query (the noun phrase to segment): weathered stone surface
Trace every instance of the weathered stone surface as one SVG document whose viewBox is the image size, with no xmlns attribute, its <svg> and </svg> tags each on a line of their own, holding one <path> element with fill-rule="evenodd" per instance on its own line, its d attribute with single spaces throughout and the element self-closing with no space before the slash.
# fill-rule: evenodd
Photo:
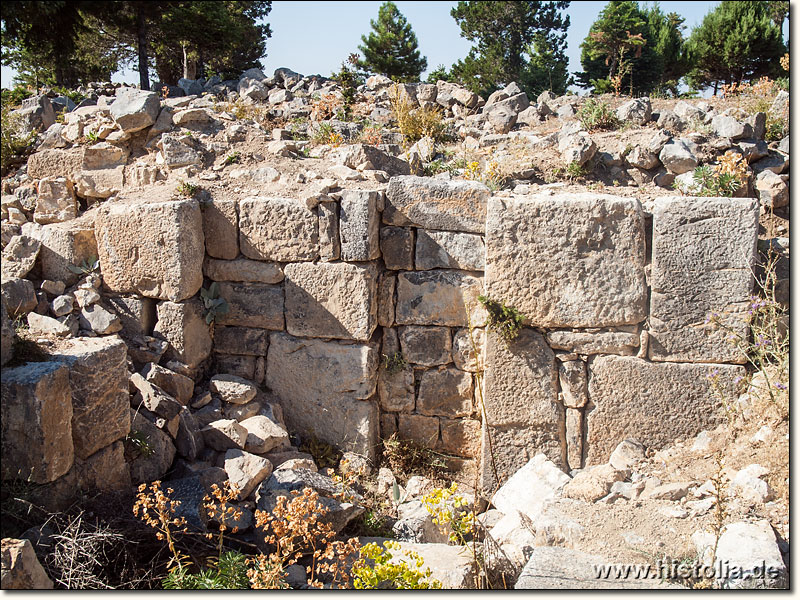
<svg viewBox="0 0 800 600">
<path fill-rule="evenodd" d="M 251 380 L 255 378 L 256 357 L 245 355 L 231 355 L 214 352 L 214 365 L 216 373 L 228 374 Z"/>
<path fill-rule="evenodd" d="M 726 525 L 720 537 L 716 550 L 716 560 L 731 570 L 727 573 L 718 573 L 718 581 L 725 589 L 748 588 L 754 584 L 760 588 L 765 582 L 767 587 L 774 587 L 781 584 L 781 580 L 788 575 L 770 522 L 762 519 L 753 523 L 749 522 L 737 522 Z M 733 577 L 734 570 L 738 571 L 739 577 Z"/>
<path fill-rule="evenodd" d="M 481 425 L 480 421 L 469 419 L 458 419 L 454 420 L 442 418 L 440 419 L 441 439 L 441 449 L 445 452 L 461 456 L 470 457 L 476 457 L 480 455 L 481 435 Z"/>
<path fill-rule="evenodd" d="M 606 496 L 610 491 L 613 483 L 624 480 L 625 474 L 607 463 L 587 468 L 576 474 L 574 478 L 565 485 L 562 491 L 564 497 L 583 501 L 588 503 L 592 503 Z"/>
<path fill-rule="evenodd" d="M 256 454 L 262 454 L 288 446 L 289 442 L 287 431 L 268 417 L 263 415 L 255 415 L 239 422 L 248 431 L 244 450 Z"/>
<path fill-rule="evenodd" d="M 157 321 L 153 331 L 153 336 L 169 343 L 166 353 L 167 359 L 181 362 L 192 368 L 196 367 L 211 354 L 212 342 L 209 332 L 209 326 L 205 323 L 204 310 L 201 302 L 197 299 L 181 303 L 169 302 L 160 302 L 157 306 Z"/>
<path fill-rule="evenodd" d="M 565 431 L 567 454 L 567 463 L 570 469 L 582 468 L 583 464 L 584 444 L 583 445 L 584 433 L 584 425 L 583 410 L 574 408 L 567 407 L 565 410 Z"/>
<path fill-rule="evenodd" d="M 400 329 L 400 341 L 403 357 L 410 363 L 426 366 L 443 365 L 452 362 L 451 353 L 452 348 L 450 328 L 437 327 L 407 326 Z"/>
<path fill-rule="evenodd" d="M 590 554 L 577 550 L 558 547 L 537 547 L 532 549 L 530 557 L 513 589 L 518 590 L 567 589 L 575 590 L 580 589 L 630 590 L 683 588 L 679 586 L 667 584 L 658 579 L 642 579 L 634 577 L 633 573 L 639 573 L 633 569 L 628 576 L 623 576 L 622 572 L 617 572 L 607 579 L 598 577 L 597 568 L 613 564 L 613 560 L 606 557 Z"/>
<path fill-rule="evenodd" d="M 28 539 L 3 538 L 0 549 L 2 568 L 2 576 L 0 580 L 0 587 L 5 590 L 50 590 L 54 588 L 53 582 L 49 577 L 36 556 L 33 546 Z"/>
<path fill-rule="evenodd" d="M 230 419 L 220 419 L 210 423 L 201 430 L 204 439 L 205 445 L 213 449 L 221 452 L 225 452 L 230 449 L 244 449 L 247 438 L 247 431 L 242 425 L 235 421 Z"/>
<path fill-rule="evenodd" d="M 94 221 L 88 216 L 66 222 L 46 225 L 35 234 L 42 243 L 38 260 L 41 267 L 42 278 L 64 282 L 67 286 L 74 285 L 78 280 L 80 276 L 68 268 L 90 263 L 97 260 L 98 254 L 97 244 L 94 231 Z"/>
<path fill-rule="evenodd" d="M 448 181 L 412 176 L 391 178 L 386 194 L 386 204 L 383 214 L 383 222 L 390 225 L 405 226 L 411 225 L 428 229 L 483 233 L 486 216 L 486 207 L 490 192 L 486 186 L 478 182 L 458 181 Z"/>
<path fill-rule="evenodd" d="M 28 160 L 28 175 L 35 179 L 41 179 L 47 177 L 65 177 L 69 180 L 74 182 L 77 175 L 82 168 L 84 147 L 67 150 L 53 149 L 44 149 L 31 155 Z"/>
<path fill-rule="evenodd" d="M 270 477 L 273 470 L 273 465 L 268 459 L 237 449 L 230 449 L 225 453 L 224 468 L 231 486 L 235 486 L 238 491 L 236 498 L 240 500 L 246 499 L 262 481 Z"/>
<path fill-rule="evenodd" d="M 377 324 L 377 293 L 376 284 L 377 274 L 374 265 L 365 266 L 343 263 L 294 263 L 285 266 L 286 323 L 287 331 L 293 335 L 347 339 L 365 341 L 369 340 Z"/>
<path fill-rule="evenodd" d="M 397 291 L 396 322 L 401 325 L 423 325 L 466 326 L 468 321 L 467 306 L 471 308 L 470 319 L 473 324 L 482 323 L 486 313 L 476 299 L 482 292 L 482 282 L 481 278 L 460 271 L 442 270 L 422 272 L 402 272 L 398 274 Z"/>
<path fill-rule="evenodd" d="M 617 118 L 622 121 L 629 121 L 637 125 L 645 125 L 651 118 L 651 106 L 649 98 L 637 98 L 629 101 L 617 108 L 616 113 Z"/>
<path fill-rule="evenodd" d="M 755 187 L 756 193 L 762 205 L 767 208 L 781 208 L 789 205 L 789 187 L 787 183 L 783 181 L 782 177 L 769 170 L 764 170 L 756 176 Z"/>
<path fill-rule="evenodd" d="M 3 278 L 2 283 L 2 296 L 8 312 L 9 317 L 13 319 L 27 314 L 36 308 L 38 302 L 36 296 L 33 284 L 28 279 L 12 278 Z"/>
<path fill-rule="evenodd" d="M 478 369 L 478 359 L 482 360 L 481 356 L 482 350 L 485 344 L 485 330 L 478 328 L 474 328 L 471 334 L 469 329 L 460 329 L 455 333 L 452 344 L 452 353 L 455 365 L 458 369 L 475 373 Z"/>
<path fill-rule="evenodd" d="M 15 331 L 11 324 L 11 320 L 9 319 L 5 303 L 5 298 L 0 295 L 0 316 L 2 327 L 2 341 L 0 344 L 0 349 L 2 353 L 2 357 L 0 361 L 0 366 L 4 366 L 13 358 L 14 352 L 13 346 L 16 336 Z"/>
<path fill-rule="evenodd" d="M 738 349 L 726 340 L 728 328 L 746 337 L 747 326 L 742 318 L 748 305 L 753 282 L 752 269 L 755 263 L 758 228 L 758 203 L 752 199 L 720 199 L 677 197 L 656 200 L 653 216 L 653 236 L 649 357 L 653 360 L 704 362 L 745 362 Z M 715 330 L 703 325 L 712 312 L 717 313 L 724 326 Z"/>
<path fill-rule="evenodd" d="M 38 483 L 46 483 L 54 480 L 68 472 L 72 465 L 74 456 L 71 423 L 73 411 L 69 383 L 69 370 L 62 363 L 56 362 L 29 363 L 12 369 L 4 369 L 2 375 L 2 419 L 2 474 L 4 479 L 17 478 Z"/>
<path fill-rule="evenodd" d="M 75 472 L 78 485 L 82 491 L 128 491 L 131 487 L 130 471 L 124 455 L 124 442 L 119 440 L 99 450 L 84 460 L 76 458 L 73 468 Z"/>
<path fill-rule="evenodd" d="M 427 417 L 423 415 L 411 415 L 401 414 L 397 416 L 397 435 L 403 440 L 407 440 L 414 443 L 422 448 L 435 448 L 439 440 L 439 419 L 435 417 Z"/>
<path fill-rule="evenodd" d="M 659 164 L 659 158 L 653 153 L 637 145 L 633 149 L 626 157 L 626 160 L 631 166 L 647 170 L 656 168 Z"/>
<path fill-rule="evenodd" d="M 373 456 L 378 433 L 378 410 L 376 404 L 363 400 L 371 397 L 375 393 L 378 353 L 374 345 L 356 344 L 301 339 L 285 334 L 271 334 L 267 363 L 266 384 L 280 399 L 287 425 L 293 430 L 305 435 L 312 434 L 342 449 Z"/>
<path fill-rule="evenodd" d="M 218 395 L 225 402 L 229 402 L 235 404 L 245 404 L 249 402 L 256 396 L 257 388 L 253 383 L 243 378 L 230 375 L 214 375 L 209 382 L 209 390 Z"/>
<path fill-rule="evenodd" d="M 638 333 L 619 331 L 604 331 L 594 332 L 559 330 L 547 331 L 547 340 L 551 348 L 587 355 L 596 354 L 633 354 L 640 343 L 640 338 Z"/>
<path fill-rule="evenodd" d="M 149 363 L 141 370 L 141 375 L 149 382 L 159 387 L 181 404 L 186 405 L 192 399 L 194 390 L 194 382 L 190 378 L 153 363 Z"/>
<path fill-rule="evenodd" d="M 385 226 L 380 229 L 380 248 L 386 268 L 392 270 L 414 270 L 414 230 L 411 228 L 403 228 L 397 227 Z"/>
<path fill-rule="evenodd" d="M 104 298 L 104 301 L 108 303 L 117 315 L 122 325 L 123 335 L 150 335 L 156 322 L 156 300 L 134 296 L 117 296 Z"/>
<path fill-rule="evenodd" d="M 131 133 L 143 129 L 153 124 L 158 116 L 160 109 L 160 101 L 158 93 L 131 88 L 119 89 L 114 101 L 109 108 L 111 115 L 123 132 Z"/>
<path fill-rule="evenodd" d="M 380 406 L 383 411 L 398 412 L 409 412 L 413 411 L 415 403 L 414 375 L 412 369 L 406 368 L 391 373 L 382 367 L 378 372 L 377 389 Z"/>
<path fill-rule="evenodd" d="M 72 183 L 64 177 L 46 178 L 39 181 L 34 221 L 41 224 L 46 224 L 66 221 L 77 217 L 78 208 Z"/>
<path fill-rule="evenodd" d="M 201 212 L 195 199 L 164 202 L 108 203 L 100 207 L 95 220 L 98 252 L 105 285 L 116 292 L 128 292 L 178 302 L 194 295 L 202 285 L 202 266 L 204 251 L 204 241 Z"/>
<path fill-rule="evenodd" d="M 472 396 L 473 388 L 471 374 L 461 371 L 452 367 L 441 367 L 437 369 L 431 369 L 424 372 L 420 382 L 416 409 L 421 414 L 431 416 L 462 417 L 471 415 L 473 408 Z"/>
<path fill-rule="evenodd" d="M 120 331 L 122 328 L 122 324 L 116 315 L 109 311 L 99 304 L 93 304 L 82 309 L 79 315 L 79 322 L 82 329 L 96 333 L 100 335 L 106 335 Z"/>
<path fill-rule="evenodd" d="M 487 248 L 486 283 L 487 295 L 519 310 L 531 325 L 547 327 L 574 326 L 592 327 L 638 323 L 646 317 L 645 251 L 644 218 L 639 201 L 606 195 L 584 193 L 559 196 L 518 197 L 509 199 L 492 198 L 489 203 L 486 242 Z"/>
<path fill-rule="evenodd" d="M 127 356 L 127 346 L 118 336 L 100 338 L 76 338 L 64 343 L 53 356 L 55 360 L 68 364 L 73 407 L 72 424 L 72 434 L 76 457 L 85 459 L 95 452 L 126 436 L 130 431 Z"/>
<path fill-rule="evenodd" d="M 32 269 L 39 254 L 41 243 L 39 240 L 25 235 L 14 235 L 3 249 L 2 256 L 2 274 L 3 278 L 24 278 Z"/>
<path fill-rule="evenodd" d="M 428 231 L 420 229 L 417 234 L 415 263 L 417 270 L 427 270 L 437 268 L 444 268 L 483 271 L 485 263 L 485 251 L 482 236 L 473 234 L 441 231 Z"/>
<path fill-rule="evenodd" d="M 160 139 L 158 143 L 161 151 L 157 156 L 156 164 L 163 164 L 170 169 L 175 169 L 191 165 L 198 165 L 202 163 L 202 155 L 190 145 L 192 142 L 177 134 L 164 134 Z"/>
<path fill-rule="evenodd" d="M 239 253 L 237 201 L 233 200 L 214 199 L 200 204 L 201 209 L 206 253 L 211 257 L 219 259 L 235 259 Z"/>
<path fill-rule="evenodd" d="M 564 414 L 557 397 L 557 373 L 554 355 L 541 335 L 525 327 L 516 339 L 507 344 L 493 332 L 487 336 L 485 385 L 484 395 L 487 421 L 491 424 L 494 448 L 501 451 L 496 458 L 496 466 L 502 482 L 517 470 L 536 454 L 542 453 L 559 466 L 564 465 L 564 442 L 562 435 Z M 486 443 L 484 443 L 484 463 L 481 468 L 484 489 L 492 489 L 494 485 L 492 467 L 486 460 Z"/>
<path fill-rule="evenodd" d="M 308 488 L 312 489 L 322 496 L 333 497 L 344 493 L 354 501 L 360 501 L 364 500 L 356 491 L 334 480 L 326 475 L 312 470 L 299 468 L 301 469 L 282 469 L 275 471 L 272 475 L 260 488 L 261 493 L 271 490 L 281 490 L 302 492 L 303 489 Z"/>
<path fill-rule="evenodd" d="M 558 361 L 558 373 L 562 397 L 565 405 L 570 408 L 579 408 L 585 406 L 587 399 L 587 380 L 585 363 L 580 360 L 573 360 L 569 361 Z"/>
<path fill-rule="evenodd" d="M 169 469 L 172 464 L 176 451 L 170 436 L 133 409 L 130 409 L 130 428 L 137 438 L 142 439 L 146 442 L 148 453 L 136 452 L 134 457 L 129 463 L 131 483 L 135 485 L 160 480 Z"/>
<path fill-rule="evenodd" d="M 174 442 L 177 453 L 188 461 L 194 461 L 203 449 L 204 445 L 203 436 L 200 431 L 200 425 L 191 410 L 187 407 L 183 407 L 179 415 L 179 419 L 178 430 Z"/>
<path fill-rule="evenodd" d="M 318 220 L 316 212 L 307 208 L 301 200 L 282 198 L 249 198 L 239 202 L 240 249 L 247 258 L 283 262 L 309 260 L 315 260 L 319 254 Z"/>
<path fill-rule="evenodd" d="M 74 333 L 68 324 L 56 319 L 32 312 L 27 315 L 27 322 L 29 330 L 33 333 L 51 335 L 64 338 L 68 337 Z"/>
<path fill-rule="evenodd" d="M 674 140 L 665 144 L 659 154 L 659 158 L 669 172 L 677 175 L 691 171 L 699 164 L 697 158 L 687 145 L 681 140 Z"/>
<path fill-rule="evenodd" d="M 130 377 L 130 382 L 138 391 L 137 396 L 133 398 L 132 406 L 138 407 L 140 404 L 156 415 L 162 417 L 168 421 L 171 420 L 181 412 L 182 406 L 178 401 L 163 390 L 158 386 L 147 380 L 140 373 L 133 373 Z"/>
<path fill-rule="evenodd" d="M 395 322 L 395 302 L 396 276 L 387 274 L 386 272 L 382 272 L 378 277 L 377 292 L 378 297 L 377 304 L 377 315 L 378 325 L 384 327 L 392 327 Z"/>
<path fill-rule="evenodd" d="M 363 144 L 354 144 L 343 148 L 340 152 L 339 158 L 340 164 L 344 165 L 352 169 L 356 169 L 361 165 L 368 162 L 372 164 L 374 169 L 384 171 L 390 175 L 409 175 L 410 169 L 408 162 L 391 155 L 375 146 Z"/>
<path fill-rule="evenodd" d="M 537 454 L 512 473 L 509 478 L 497 491 L 492 498 L 492 504 L 501 512 L 507 515 L 518 511 L 532 519 L 537 519 L 546 503 L 556 498 L 559 491 L 571 479 L 543 454 Z"/>
<path fill-rule="evenodd" d="M 379 234 L 380 215 L 378 211 L 378 199 L 380 192 L 372 191 L 349 190 L 342 192 L 341 196 L 339 218 L 339 231 L 341 243 L 341 259 L 345 261 L 368 261 L 380 257 Z"/>
<path fill-rule="evenodd" d="M 326 261 L 331 261 L 338 260 L 341 255 L 341 246 L 339 232 L 339 226 L 338 205 L 334 202 L 327 201 L 318 203 L 319 233 L 320 258 Z"/>
<path fill-rule="evenodd" d="M 239 327 L 235 327 L 215 326 L 214 344 L 215 350 L 221 353 L 230 354 L 242 354 L 256 356 L 266 356 L 269 342 L 269 333 L 262 329 Z"/>
<path fill-rule="evenodd" d="M 633 437 L 649 448 L 660 448 L 680 438 L 688 439 L 704 429 L 712 429 L 726 418 L 724 410 L 709 375 L 714 377 L 720 393 L 733 400 L 738 396 L 734 379 L 744 376 L 744 368 L 730 365 L 704 365 L 661 363 L 652 363 L 633 357 L 599 356 L 589 363 L 589 404 L 586 410 L 587 465 L 605 463 L 621 440 Z"/>
<path fill-rule="evenodd" d="M 585 164 L 594 157 L 597 151 L 597 145 L 588 133 L 584 131 L 575 131 L 565 134 L 559 134 L 558 148 L 564 165 L 568 167 L 576 162 L 580 166 Z"/>
<path fill-rule="evenodd" d="M 284 294 L 280 285 L 275 285 L 256 283 L 219 283 L 219 295 L 228 302 L 229 310 L 226 314 L 217 316 L 216 322 L 222 325 L 249 327 L 280 330 L 284 328 Z"/>
<path fill-rule="evenodd" d="M 731 116 L 722 114 L 713 117 L 710 124 L 712 129 L 717 136 L 724 138 L 728 138 L 734 141 L 743 138 L 752 137 L 753 133 L 752 127 L 748 124 L 740 121 Z"/>
<path fill-rule="evenodd" d="M 273 284 L 282 282 L 284 276 L 279 264 L 269 263 L 241 258 L 234 260 L 219 260 L 207 257 L 204 264 L 204 272 L 207 277 L 215 281 L 226 281 L 249 282 Z"/>
</svg>

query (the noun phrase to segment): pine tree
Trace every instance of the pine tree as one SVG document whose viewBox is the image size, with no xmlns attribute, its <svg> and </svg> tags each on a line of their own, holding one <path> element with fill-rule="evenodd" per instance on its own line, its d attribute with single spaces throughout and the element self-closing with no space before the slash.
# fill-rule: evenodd
<svg viewBox="0 0 800 600">
<path fill-rule="evenodd" d="M 358 62 L 358 67 L 367 71 L 384 75 L 400 82 L 419 81 L 421 74 L 427 67 L 427 59 L 420 56 L 417 38 L 410 25 L 393 2 L 387 1 L 380 7 L 377 21 L 371 20 L 372 33 L 361 37 L 363 44 L 358 47 L 364 55 L 364 59 Z"/>
<path fill-rule="evenodd" d="M 566 32 L 569 26 L 569 17 L 560 13 L 570 5 L 568 1 L 545 2 L 531 1 L 461 1 L 450 13 L 458 23 L 463 37 L 475 43 L 467 56 L 453 66 L 451 73 L 458 81 L 473 91 L 485 97 L 496 89 L 514 81 L 532 98 L 544 90 L 551 89 L 557 94 L 564 93 L 569 82 L 566 52 Z"/>
<path fill-rule="evenodd" d="M 782 40 L 782 33 L 778 22 L 783 23 L 783 15 L 775 15 L 773 3 L 756 1 L 724 1 L 707 15 L 700 26 L 694 29 L 687 43 L 687 55 L 692 68 L 687 78 L 694 90 L 713 86 L 715 95 L 720 84 L 730 84 L 758 78 L 767 75 L 776 75 L 780 73 L 779 59 L 787 50 Z"/>
</svg>

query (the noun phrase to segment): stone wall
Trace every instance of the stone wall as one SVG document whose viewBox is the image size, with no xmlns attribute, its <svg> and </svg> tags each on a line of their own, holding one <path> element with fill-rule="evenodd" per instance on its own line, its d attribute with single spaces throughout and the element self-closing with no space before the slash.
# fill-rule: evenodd
<svg viewBox="0 0 800 600">
<path fill-rule="evenodd" d="M 713 310 L 727 326 L 740 331 L 751 291 L 758 225 L 758 203 L 753 199 L 659 198 L 643 207 L 639 200 L 586 192 L 578 194 L 494 195 L 481 183 L 400 175 L 373 190 L 331 191 L 301 199 L 269 197 L 116 201 L 98 209 L 94 229 L 106 299 L 116 310 L 134 369 L 159 362 L 199 383 L 209 374 L 233 373 L 265 387 L 282 410 L 288 429 L 374 458 L 380 440 L 394 433 L 452 457 L 451 468 L 479 467 L 484 487 L 491 489 L 540 452 L 566 470 L 604 462 L 619 441 L 629 436 L 655 448 L 713 426 L 722 416 L 719 392 L 732 394 L 745 369 L 720 330 L 713 331 L 705 320 Z M 73 440 L 43 428 L 35 443 L 64 449 L 44 451 L 46 480 L 70 471 L 67 453 L 82 463 L 118 442 L 130 429 L 128 411 L 108 392 L 101 411 L 72 390 L 72 422 L 85 430 L 105 418 L 102 435 L 73 431 Z M 477 298 L 482 294 L 520 310 L 526 317 L 520 335 L 509 343 L 483 327 L 488 315 Z M 209 326 L 198 291 L 215 281 L 230 310 Z M 78 234 L 51 236 L 47 225 L 42 236 L 43 249 L 58 243 L 73 252 Z M 43 378 L 64 377 L 52 368 Z M 74 366 L 84 359 L 72 357 L 63 361 Z M 32 383 L 23 393 L 39 394 Z"/>
</svg>

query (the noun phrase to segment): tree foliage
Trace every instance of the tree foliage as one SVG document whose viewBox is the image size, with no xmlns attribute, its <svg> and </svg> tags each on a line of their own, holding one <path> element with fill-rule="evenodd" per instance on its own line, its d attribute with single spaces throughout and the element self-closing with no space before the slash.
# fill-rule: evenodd
<svg viewBox="0 0 800 600">
<path fill-rule="evenodd" d="M 687 43 L 688 59 L 692 67 L 687 78 L 694 90 L 713 86 L 715 95 L 720 84 L 731 84 L 766 76 L 780 75 L 780 57 L 788 50 L 782 40 L 781 26 L 786 15 L 781 9 L 782 3 L 751 1 L 723 1 L 720 5 L 706 15 L 700 26 L 694 29 Z"/>
<path fill-rule="evenodd" d="M 558 94 L 564 93 L 569 83 L 566 52 L 566 32 L 570 24 L 569 17 L 561 14 L 571 2 L 507 1 L 486 2 L 476 1 L 461 1 L 450 12 L 461 28 L 461 36 L 475 43 L 468 55 L 453 66 L 450 74 L 458 81 L 483 97 L 515 80 L 529 96 L 537 96 L 542 90 L 551 89 Z"/>
<path fill-rule="evenodd" d="M 372 30 L 369 34 L 361 37 L 363 44 L 358 47 L 364 55 L 364 59 L 358 62 L 358 67 L 367 71 L 384 75 L 400 82 L 419 81 L 421 74 L 427 67 L 427 59 L 419 54 L 417 38 L 410 25 L 393 2 L 387 1 L 379 8 L 378 19 L 370 21 Z"/>
</svg>

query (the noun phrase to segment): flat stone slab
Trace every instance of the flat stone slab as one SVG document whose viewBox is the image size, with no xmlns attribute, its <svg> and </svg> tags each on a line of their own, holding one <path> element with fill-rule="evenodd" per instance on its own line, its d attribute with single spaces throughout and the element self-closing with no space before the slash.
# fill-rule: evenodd
<svg viewBox="0 0 800 600">
<path fill-rule="evenodd" d="M 589 404 L 586 410 L 586 465 L 606 463 L 618 444 L 626 438 L 634 438 L 649 448 L 661 448 L 679 439 L 688 439 L 703 430 L 710 430 L 725 420 L 725 411 L 714 389 L 714 381 L 729 402 L 739 397 L 734 380 L 745 375 L 745 369 L 739 366 L 712 364 L 707 365 L 666 363 L 653 363 L 633 357 L 599 356 L 589 363 Z"/>
<path fill-rule="evenodd" d="M 390 225 L 405 226 L 411 225 L 427 229 L 479 233 L 483 233 L 486 216 L 486 207 L 491 191 L 482 183 L 466 181 L 446 181 L 414 176 L 398 176 L 390 179 L 386 194 L 386 204 L 383 214 L 383 222 Z"/>
<path fill-rule="evenodd" d="M 488 296 L 522 312 L 530 325 L 546 327 L 600 327 L 640 323 L 647 315 L 646 301 L 644 216 L 638 200 L 590 193 L 568 195 L 503 198 L 493 198 L 489 201 L 486 228 L 486 287 Z"/>
<path fill-rule="evenodd" d="M 444 268 L 483 271 L 485 264 L 485 250 L 482 236 L 474 234 L 457 232 L 418 230 L 416 242 L 416 270 L 427 270 L 435 268 Z"/>
<path fill-rule="evenodd" d="M 734 345 L 726 341 L 730 329 L 745 338 L 747 334 L 747 325 L 744 320 L 753 286 L 753 269 L 756 260 L 759 208 L 757 200 L 749 198 L 707 198 L 676 197 L 656 199 L 653 214 L 653 235 L 649 358 L 658 361 L 718 362 L 744 363 L 745 359 Z M 723 327 L 712 329 L 706 321 L 711 313 L 718 314 Z"/>
<path fill-rule="evenodd" d="M 469 319 L 475 327 L 482 324 L 486 317 L 485 311 L 476 299 L 483 291 L 483 283 L 481 278 L 467 272 L 451 270 L 434 270 L 421 272 L 400 272 L 397 278 L 397 301 L 395 317 L 396 323 L 400 325 L 436 325 L 465 327 L 468 323 L 467 306 L 471 307 Z"/>
<path fill-rule="evenodd" d="M 377 272 L 374 265 L 359 265 L 343 263 L 294 263 L 285 266 L 286 325 L 288 332 L 294 335 L 309 337 L 319 337 L 368 341 L 377 326 Z"/>
<path fill-rule="evenodd" d="M 301 200 L 288 198 L 250 198 L 239 201 L 239 215 L 240 249 L 242 254 L 248 258 L 281 262 L 315 260 L 319 254 L 318 218 L 315 210 L 310 210 Z"/>
</svg>

